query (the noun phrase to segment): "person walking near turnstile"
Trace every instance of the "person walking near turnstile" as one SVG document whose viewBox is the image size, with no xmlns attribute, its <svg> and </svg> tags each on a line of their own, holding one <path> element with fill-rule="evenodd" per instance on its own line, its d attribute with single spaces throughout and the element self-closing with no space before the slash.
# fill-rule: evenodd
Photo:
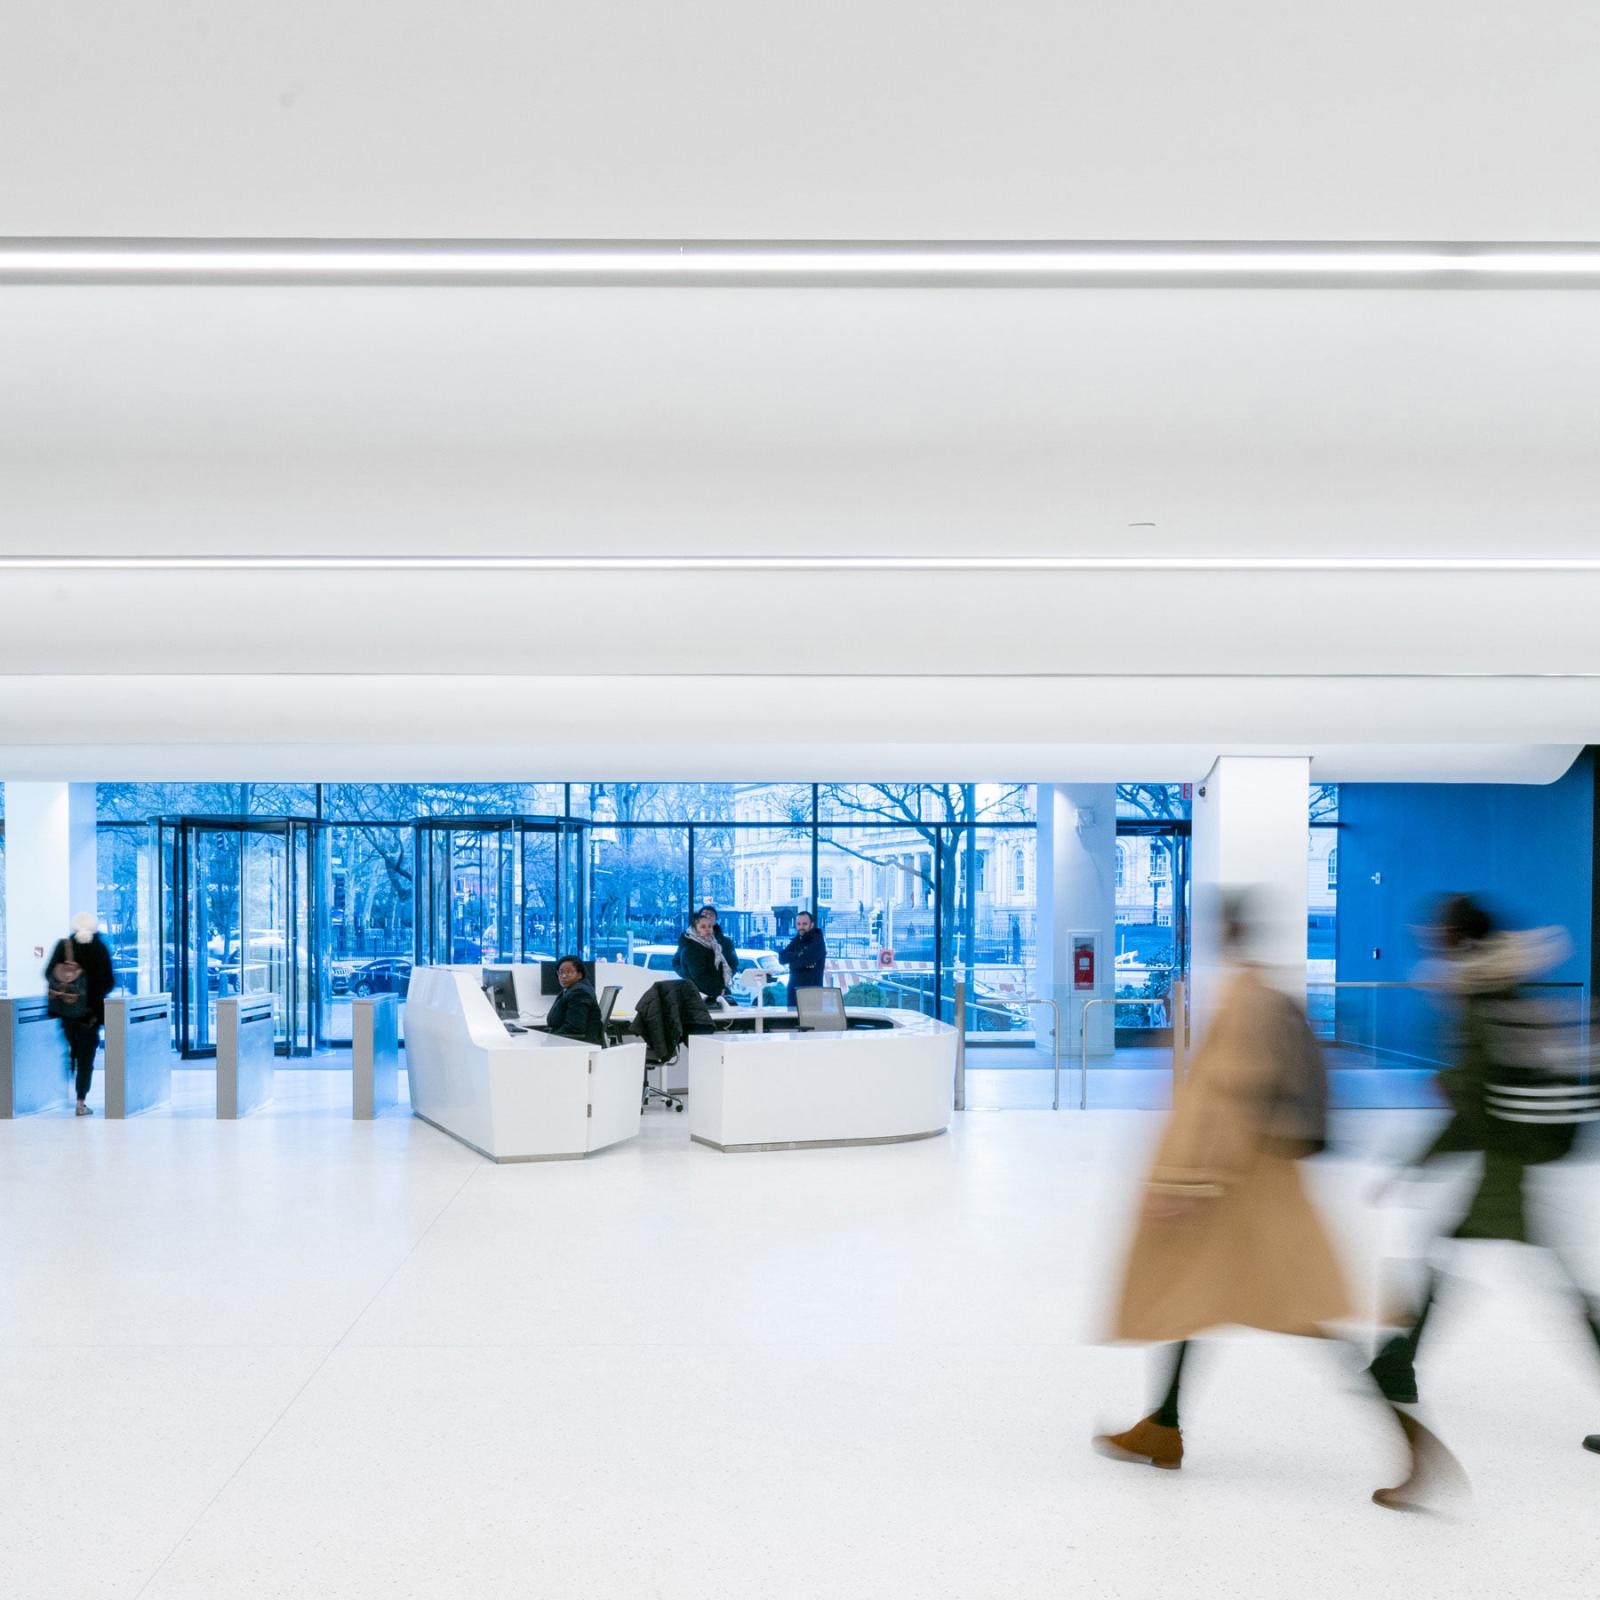
<svg viewBox="0 0 1600 1600">
<path fill-rule="evenodd" d="M 57 941 L 46 967 L 47 1010 L 60 1021 L 75 1076 L 76 1116 L 93 1114 L 86 1103 L 105 1013 L 105 999 L 116 985 L 110 949 L 98 933 L 97 919 L 92 913 L 82 912 L 73 917 L 72 934 Z"/>
</svg>

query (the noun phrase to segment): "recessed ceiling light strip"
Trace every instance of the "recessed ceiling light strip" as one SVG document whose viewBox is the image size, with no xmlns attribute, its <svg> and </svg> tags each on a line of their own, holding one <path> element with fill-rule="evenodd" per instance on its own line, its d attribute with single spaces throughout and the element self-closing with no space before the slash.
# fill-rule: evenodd
<svg viewBox="0 0 1600 1600">
<path fill-rule="evenodd" d="M 1600 243 L 1377 242 L 897 241 L 611 241 L 0 238 L 0 285 L 219 286 L 605 287 L 1028 288 L 1155 287 L 1600 288 Z"/>
<path fill-rule="evenodd" d="M 680 573 L 684 574 L 881 573 L 1117 574 L 1122 573 L 1224 574 L 1375 573 L 1600 574 L 1600 557 L 1519 557 L 1025 556 L 513 556 L 255 555 L 0 555 L 0 572 L 72 573 L 101 571 L 112 572 L 465 573 Z"/>
</svg>

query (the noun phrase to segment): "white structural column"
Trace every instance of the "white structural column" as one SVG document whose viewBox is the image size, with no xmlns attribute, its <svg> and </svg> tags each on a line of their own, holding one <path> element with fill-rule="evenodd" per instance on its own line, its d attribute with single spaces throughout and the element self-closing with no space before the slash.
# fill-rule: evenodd
<svg viewBox="0 0 1600 1600">
<path fill-rule="evenodd" d="M 1216 915 L 1222 894 L 1229 890 L 1252 890 L 1251 907 L 1259 919 L 1249 950 L 1276 986 L 1304 1001 L 1306 974 L 1308 812 L 1310 763 L 1308 758 L 1220 756 L 1196 791 L 1193 805 L 1191 965 L 1192 973 L 1191 1013 L 1197 1037 L 1215 1007 L 1224 966 Z"/>
<path fill-rule="evenodd" d="M 44 990 L 43 964 L 53 943 L 70 929 L 71 916 L 79 910 L 96 911 L 95 785 L 91 783 L 9 782 L 5 783 L 5 854 L 7 989 L 12 996 L 40 993 Z"/>
<path fill-rule="evenodd" d="M 1064 1055 L 1081 1048 L 1084 1001 L 1114 995 L 1115 927 L 1116 790 L 1112 784 L 1038 786 L 1037 878 L 1039 899 L 1037 933 L 1037 992 L 1057 999 L 1062 1014 Z M 1097 1006 L 1089 1014 L 1089 1054 L 1104 1057 L 1114 1050 L 1114 1006 Z M 1074 983 L 1074 935 L 1094 934 L 1096 958 L 1093 990 L 1078 990 Z"/>
</svg>

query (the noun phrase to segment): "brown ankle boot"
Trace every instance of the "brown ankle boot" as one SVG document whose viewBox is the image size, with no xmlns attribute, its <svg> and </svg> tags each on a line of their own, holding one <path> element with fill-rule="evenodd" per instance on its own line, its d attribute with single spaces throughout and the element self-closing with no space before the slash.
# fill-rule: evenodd
<svg viewBox="0 0 1600 1600">
<path fill-rule="evenodd" d="M 1381 1488 L 1372 1495 L 1373 1502 L 1383 1508 L 1404 1511 L 1426 1510 L 1430 1501 L 1437 1498 L 1441 1490 L 1465 1488 L 1466 1475 L 1454 1457 L 1437 1437 L 1413 1417 L 1395 1409 L 1394 1415 L 1404 1434 L 1410 1458 L 1410 1469 L 1403 1483 L 1390 1488 Z"/>
<path fill-rule="evenodd" d="M 1113 1459 L 1147 1462 L 1159 1468 L 1174 1470 L 1181 1466 L 1183 1455 L 1182 1435 L 1180 1428 L 1161 1425 L 1151 1416 L 1135 1424 L 1132 1428 L 1117 1434 L 1096 1436 L 1092 1445 L 1098 1452 Z"/>
</svg>

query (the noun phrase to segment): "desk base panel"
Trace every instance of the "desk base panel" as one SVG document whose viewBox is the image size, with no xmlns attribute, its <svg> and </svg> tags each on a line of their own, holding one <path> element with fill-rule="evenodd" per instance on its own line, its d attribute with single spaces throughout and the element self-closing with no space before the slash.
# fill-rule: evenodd
<svg viewBox="0 0 1600 1600">
<path fill-rule="evenodd" d="M 927 1131 L 897 1135 L 850 1138 L 734 1144 L 719 1144 L 698 1134 L 691 1134 L 691 1141 L 724 1153 L 737 1153 L 879 1146 L 921 1141 L 941 1136 L 949 1130 L 942 1128 Z"/>
<path fill-rule="evenodd" d="M 581 1160 L 592 1152 L 567 1152 L 537 1155 L 509 1156 L 495 1156 L 478 1145 L 420 1112 L 413 1110 L 412 1115 L 436 1130 L 455 1140 L 484 1158 L 496 1164 L 518 1164 L 541 1163 Z"/>
</svg>

